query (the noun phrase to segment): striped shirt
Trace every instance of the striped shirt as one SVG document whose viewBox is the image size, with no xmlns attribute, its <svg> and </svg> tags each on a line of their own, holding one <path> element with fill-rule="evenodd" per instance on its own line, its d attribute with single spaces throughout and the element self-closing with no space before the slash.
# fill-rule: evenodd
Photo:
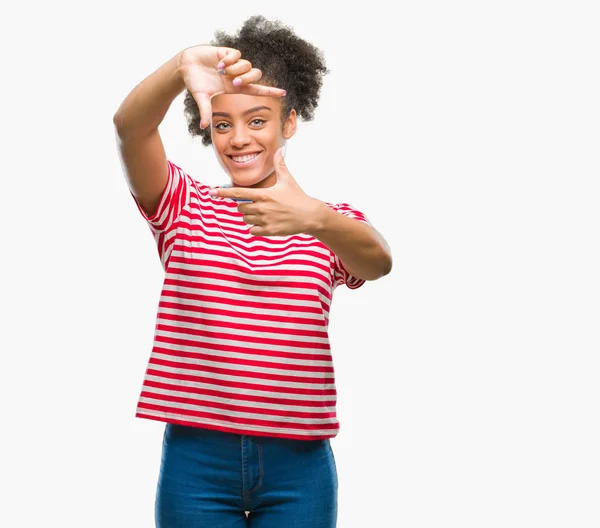
<svg viewBox="0 0 600 528">
<path fill-rule="evenodd" d="M 335 437 L 340 430 L 336 415 L 336 388 L 328 331 L 329 315 L 334 288 L 343 284 L 354 290 L 366 282 L 349 274 L 335 254 L 315 237 L 303 233 L 285 236 L 252 236 L 234 199 L 209 196 L 210 187 L 194 179 L 169 160 L 168 181 L 155 214 L 148 216 L 133 197 L 154 236 L 165 275 L 157 312 L 154 341 L 136 410 L 136 417 L 242 434 L 311 440 Z M 323 202 L 338 213 L 371 224 L 363 214 L 346 203 L 333 204 Z"/>
</svg>

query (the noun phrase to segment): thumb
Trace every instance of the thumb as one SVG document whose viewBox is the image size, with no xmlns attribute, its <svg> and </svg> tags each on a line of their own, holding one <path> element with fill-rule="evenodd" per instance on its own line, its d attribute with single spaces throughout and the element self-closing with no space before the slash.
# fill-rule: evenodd
<svg viewBox="0 0 600 528">
<path fill-rule="evenodd" d="M 283 146 L 275 152 L 274 156 L 273 161 L 274 168 L 278 176 L 278 181 L 287 179 L 290 175 L 284 160 L 285 152 L 286 148 L 287 147 Z"/>
<path fill-rule="evenodd" d="M 210 125 L 212 116 L 212 111 L 211 98 L 208 94 L 199 92 L 192 93 L 192 94 L 199 108 L 200 120 L 200 129 L 206 128 Z"/>
</svg>

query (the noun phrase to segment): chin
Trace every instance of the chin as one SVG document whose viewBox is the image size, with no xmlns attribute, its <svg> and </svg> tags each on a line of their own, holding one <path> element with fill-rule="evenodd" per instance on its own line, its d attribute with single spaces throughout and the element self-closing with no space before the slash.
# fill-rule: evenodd
<svg viewBox="0 0 600 528">
<path fill-rule="evenodd" d="M 235 178 L 232 178 L 232 182 L 241 187 L 252 187 L 258 184 L 264 180 L 264 178 L 255 180 L 252 180 L 248 181 L 247 179 L 243 179 L 239 180 Z"/>
<path fill-rule="evenodd" d="M 252 176 L 248 174 L 231 174 L 231 178 L 233 182 L 237 185 L 246 187 L 250 187 L 257 184 L 261 182 L 267 178 L 269 174 L 265 175 Z"/>
</svg>

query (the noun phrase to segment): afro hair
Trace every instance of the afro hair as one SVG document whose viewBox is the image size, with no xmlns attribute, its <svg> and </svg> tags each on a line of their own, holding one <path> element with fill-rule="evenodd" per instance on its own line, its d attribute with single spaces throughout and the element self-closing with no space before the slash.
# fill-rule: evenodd
<svg viewBox="0 0 600 528">
<path fill-rule="evenodd" d="M 283 123 L 293 108 L 304 121 L 311 121 L 314 117 L 314 111 L 317 107 L 322 83 L 322 77 L 330 71 L 326 68 L 323 53 L 313 45 L 299 38 L 292 29 L 282 24 L 279 20 L 269 21 L 261 15 L 255 15 L 246 20 L 240 30 L 233 37 L 220 30 L 215 33 L 215 39 L 209 43 L 213 46 L 228 47 L 239 50 L 243 59 L 249 60 L 253 67 L 261 70 L 262 76 L 258 83 L 285 89 L 287 93 L 282 99 L 281 123 Z M 188 131 L 192 137 L 201 136 L 203 145 L 208 146 L 212 144 L 210 127 L 200 130 L 200 114 L 198 105 L 187 88 L 184 100 L 184 112 L 188 125 Z"/>
</svg>

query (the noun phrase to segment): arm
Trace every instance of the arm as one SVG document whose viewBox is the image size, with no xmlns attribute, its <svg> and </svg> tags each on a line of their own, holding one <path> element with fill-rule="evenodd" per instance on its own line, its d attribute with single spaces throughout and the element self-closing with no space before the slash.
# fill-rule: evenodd
<svg viewBox="0 0 600 528">
<path fill-rule="evenodd" d="M 358 279 L 375 280 L 389 273 L 392 268 L 392 258 L 389 246 L 380 234 L 366 222 L 348 217 L 329 207 L 326 203 L 305 194 L 288 170 L 284 160 L 284 148 L 279 148 L 274 155 L 273 166 L 277 174 L 277 182 L 272 187 L 257 189 L 242 187 L 212 189 L 210 195 L 250 201 L 238 205 L 238 211 L 244 214 L 244 221 L 251 225 L 250 234 L 261 236 L 277 236 L 301 233 L 309 234 L 324 243 L 340 260 L 347 272 Z"/>
<path fill-rule="evenodd" d="M 132 194 L 148 214 L 155 212 L 168 181 L 168 165 L 163 145 L 158 132 L 158 128 L 174 99 L 187 87 L 198 105 L 201 118 L 200 128 L 209 126 L 212 118 L 211 97 L 223 93 L 239 93 L 264 96 L 283 97 L 285 90 L 273 87 L 256 84 L 262 78 L 262 72 L 245 59 L 241 59 L 241 51 L 231 48 L 199 45 L 184 49 L 136 86 L 123 102 L 113 118 L 117 133 L 122 163 Z M 234 85 L 233 80 L 240 81 Z"/>
<path fill-rule="evenodd" d="M 167 183 L 168 173 L 167 159 L 162 141 L 157 128 L 164 118 L 172 102 L 186 88 L 179 68 L 181 51 L 147 77 L 133 89 L 122 103 L 113 118 L 121 162 L 130 190 L 146 213 L 150 216 L 156 211 L 162 193 Z"/>
<path fill-rule="evenodd" d="M 320 240 L 336 254 L 348 272 L 355 277 L 367 280 L 375 280 L 391 272 L 392 266 L 392 257 L 390 249 L 387 243 L 379 233 L 371 226 L 361 221 L 347 217 L 333 210 L 321 201 L 317 206 L 318 213 L 314 216 L 315 220 L 313 226 L 307 233 Z"/>
</svg>

